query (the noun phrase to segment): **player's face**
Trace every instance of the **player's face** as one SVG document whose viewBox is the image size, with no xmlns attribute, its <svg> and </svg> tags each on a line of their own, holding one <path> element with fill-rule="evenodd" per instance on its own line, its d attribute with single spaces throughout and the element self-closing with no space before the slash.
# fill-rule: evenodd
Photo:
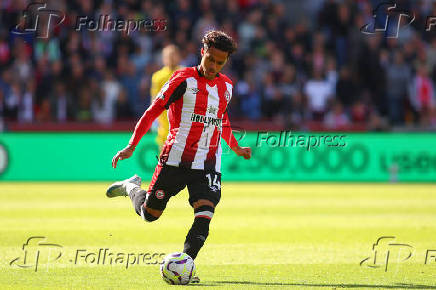
<svg viewBox="0 0 436 290">
<path fill-rule="evenodd" d="M 213 47 L 211 47 L 206 50 L 205 51 L 203 47 L 201 50 L 202 59 L 201 60 L 201 67 L 206 78 L 209 79 L 213 79 L 221 70 L 226 63 L 228 58 L 228 53 Z"/>
</svg>

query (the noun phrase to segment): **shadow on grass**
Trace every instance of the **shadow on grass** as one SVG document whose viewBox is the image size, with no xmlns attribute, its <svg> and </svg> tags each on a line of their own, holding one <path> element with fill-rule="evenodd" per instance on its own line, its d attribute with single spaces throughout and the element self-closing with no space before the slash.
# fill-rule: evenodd
<svg viewBox="0 0 436 290">
<path fill-rule="evenodd" d="M 411 284 L 401 283 L 390 285 L 382 285 L 376 284 L 372 285 L 368 284 L 331 284 L 325 283 L 327 284 L 305 283 L 291 283 L 269 282 L 263 282 L 241 281 L 212 281 L 213 284 L 199 284 L 199 286 L 212 286 L 229 284 L 242 285 L 247 285 L 270 286 L 287 286 L 310 287 L 322 287 L 353 288 L 378 288 L 397 289 L 401 288 L 408 289 L 436 289 L 436 286 L 425 285 Z"/>
</svg>

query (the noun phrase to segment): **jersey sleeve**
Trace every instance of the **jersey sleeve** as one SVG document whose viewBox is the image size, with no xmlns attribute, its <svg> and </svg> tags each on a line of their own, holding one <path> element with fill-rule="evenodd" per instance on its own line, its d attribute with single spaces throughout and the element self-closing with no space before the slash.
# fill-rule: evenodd
<svg viewBox="0 0 436 290">
<path fill-rule="evenodd" d="M 179 71 L 176 71 L 166 83 L 165 83 L 156 97 L 156 100 L 161 104 L 167 109 L 169 108 L 169 105 L 179 99 L 185 93 L 187 85 L 186 80 L 186 76 L 183 70 Z"/>
<path fill-rule="evenodd" d="M 150 128 L 153 122 L 164 110 L 169 108 L 169 105 L 177 100 L 183 96 L 185 92 L 186 88 L 186 78 L 181 71 L 176 71 L 167 83 L 163 86 L 158 94 L 148 109 L 144 113 L 136 125 L 134 131 L 130 140 L 129 145 L 136 147 L 139 142 L 144 135 Z"/>
<path fill-rule="evenodd" d="M 222 137 L 226 142 L 229 146 L 231 148 L 235 148 L 233 147 L 239 146 L 237 141 L 233 134 L 227 110 L 231 100 L 232 96 L 233 84 L 231 80 L 226 76 L 222 75 L 224 77 L 226 88 L 225 96 L 226 102 L 226 107 L 225 112 L 223 118 L 223 122 Z"/>
<path fill-rule="evenodd" d="M 224 116 L 223 121 L 222 137 L 226 142 L 229 146 L 231 148 L 233 148 L 239 146 L 237 141 L 233 134 L 230 122 L 227 111 Z"/>
</svg>

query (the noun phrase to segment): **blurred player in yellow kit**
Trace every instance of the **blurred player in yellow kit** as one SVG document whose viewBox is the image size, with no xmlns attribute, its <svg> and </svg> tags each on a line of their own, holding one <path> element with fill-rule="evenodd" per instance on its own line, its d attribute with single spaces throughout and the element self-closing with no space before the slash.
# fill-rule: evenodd
<svg viewBox="0 0 436 290">
<path fill-rule="evenodd" d="M 169 79 L 175 71 L 181 68 L 179 65 L 180 57 L 179 50 L 177 46 L 171 44 L 163 48 L 162 55 L 162 60 L 164 67 L 152 75 L 151 95 L 152 101 L 154 100 L 163 86 Z M 169 129 L 169 124 L 167 116 L 167 111 L 165 110 L 158 118 L 158 134 L 156 140 L 160 151 L 167 138 L 168 133 Z"/>
</svg>

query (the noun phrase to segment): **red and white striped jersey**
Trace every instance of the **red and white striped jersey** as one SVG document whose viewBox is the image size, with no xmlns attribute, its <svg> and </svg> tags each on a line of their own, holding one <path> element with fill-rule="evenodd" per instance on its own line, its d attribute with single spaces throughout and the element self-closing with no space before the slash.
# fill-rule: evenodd
<svg viewBox="0 0 436 290">
<path fill-rule="evenodd" d="M 160 162 L 173 166 L 200 169 L 214 170 L 220 173 L 221 159 L 221 136 L 225 139 L 229 146 L 233 147 L 238 145 L 231 129 L 227 113 L 227 107 L 231 99 L 233 86 L 231 80 L 226 76 L 220 73 L 212 80 L 205 79 L 197 67 L 178 69 L 163 87 L 157 97 L 138 122 L 129 144 L 136 146 L 142 137 L 149 129 L 152 123 L 164 109 L 168 109 L 168 117 L 170 128 L 168 136 L 160 156 Z"/>
</svg>

